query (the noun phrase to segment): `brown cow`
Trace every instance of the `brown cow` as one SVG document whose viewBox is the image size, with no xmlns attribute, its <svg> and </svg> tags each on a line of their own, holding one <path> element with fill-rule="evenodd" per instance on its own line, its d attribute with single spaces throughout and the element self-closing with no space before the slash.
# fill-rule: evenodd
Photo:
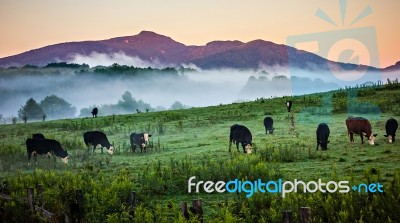
<svg viewBox="0 0 400 223">
<path fill-rule="evenodd" d="M 370 145 L 374 145 L 374 141 L 375 137 L 378 134 L 373 134 L 372 132 L 372 128 L 370 123 L 367 119 L 360 117 L 355 117 L 349 116 L 346 120 L 346 124 L 348 132 L 348 135 L 350 135 L 350 139 L 351 143 L 355 143 L 354 142 L 353 134 L 358 134 L 360 135 L 362 144 L 364 143 L 363 139 L 363 135 L 367 137 Z"/>
</svg>

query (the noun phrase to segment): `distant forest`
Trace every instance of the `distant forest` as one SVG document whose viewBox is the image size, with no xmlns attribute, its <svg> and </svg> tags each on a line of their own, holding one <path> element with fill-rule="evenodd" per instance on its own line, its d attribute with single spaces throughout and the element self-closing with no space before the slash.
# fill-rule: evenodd
<svg viewBox="0 0 400 223">
<path fill-rule="evenodd" d="M 181 66 L 177 68 L 168 67 L 161 69 L 149 67 L 143 68 L 125 65 L 120 65 L 116 63 L 109 66 L 96 66 L 91 68 L 88 64 L 78 64 L 72 63 L 60 62 L 58 63 L 50 63 L 45 66 L 41 67 L 36 66 L 32 65 L 27 65 L 20 67 L 16 67 L 0 68 L 0 75 L 13 74 L 18 73 L 22 74 L 26 73 L 37 74 L 46 74 L 50 72 L 57 74 L 58 73 L 62 73 L 63 69 L 74 70 L 74 74 L 86 74 L 90 73 L 101 74 L 109 74 L 107 75 L 116 74 L 133 75 L 146 74 L 144 75 L 153 74 L 167 74 L 174 75 L 181 74 L 185 72 L 195 72 L 198 70 Z"/>
</svg>

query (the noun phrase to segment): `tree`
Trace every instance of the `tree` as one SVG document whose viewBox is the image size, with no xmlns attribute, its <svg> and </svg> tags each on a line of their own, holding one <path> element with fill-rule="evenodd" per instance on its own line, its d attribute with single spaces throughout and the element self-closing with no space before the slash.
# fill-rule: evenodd
<svg viewBox="0 0 400 223">
<path fill-rule="evenodd" d="M 117 104 L 117 107 L 124 109 L 127 112 L 132 112 L 136 109 L 138 108 L 138 104 L 136 100 L 135 99 L 129 91 L 126 91 L 122 96 L 122 100 L 119 100 Z"/>
<path fill-rule="evenodd" d="M 40 106 L 43 110 L 47 117 L 51 119 L 58 119 L 63 118 L 75 116 L 76 108 L 74 107 L 69 103 L 63 99 L 55 95 L 45 97 L 40 103 Z"/>
<path fill-rule="evenodd" d="M 174 110 L 184 109 L 187 107 L 185 106 L 181 103 L 182 102 L 176 101 L 171 105 L 171 108 L 169 109 Z"/>
<path fill-rule="evenodd" d="M 25 106 L 23 106 L 19 109 L 18 113 L 18 117 L 22 119 L 23 117 L 28 118 L 31 120 L 38 120 L 42 119 L 43 115 L 45 114 L 43 110 L 36 101 L 32 98 L 31 98 L 26 102 Z"/>
</svg>

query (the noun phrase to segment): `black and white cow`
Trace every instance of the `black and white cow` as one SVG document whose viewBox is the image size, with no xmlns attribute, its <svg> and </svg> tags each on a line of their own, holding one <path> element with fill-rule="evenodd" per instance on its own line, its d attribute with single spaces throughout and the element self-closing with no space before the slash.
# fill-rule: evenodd
<svg viewBox="0 0 400 223">
<path fill-rule="evenodd" d="M 68 155 L 67 151 L 64 151 L 58 141 L 50 139 L 33 139 L 27 138 L 26 143 L 28 159 L 30 162 L 30 160 L 33 155 L 35 159 L 35 162 L 37 162 L 37 154 L 42 155 L 48 155 L 49 159 L 51 156 L 51 154 L 55 154 L 57 156 L 61 158 L 61 159 L 64 163 L 68 163 Z"/>
<path fill-rule="evenodd" d="M 291 110 L 292 105 L 292 101 L 286 101 L 286 106 L 288 110 L 289 113 Z"/>
<path fill-rule="evenodd" d="M 273 134 L 273 132 L 275 128 L 273 126 L 273 121 L 272 117 L 267 117 L 264 119 L 264 123 L 266 134 Z"/>
<path fill-rule="evenodd" d="M 45 139 L 44 135 L 40 133 L 36 133 L 32 135 L 32 139 Z"/>
<path fill-rule="evenodd" d="M 132 152 L 134 152 L 136 151 L 136 147 L 139 145 L 142 154 L 143 150 L 146 152 L 149 139 L 152 135 L 147 133 L 132 133 L 130 136 L 130 140 Z"/>
<path fill-rule="evenodd" d="M 392 118 L 391 118 L 389 119 L 388 119 L 385 125 L 386 133 L 385 137 L 389 137 L 388 138 L 389 143 L 394 143 L 395 141 L 396 132 L 398 128 L 398 123 L 396 119 Z"/>
<path fill-rule="evenodd" d="M 235 143 L 238 151 L 239 151 L 239 143 L 241 144 L 244 152 L 245 153 L 251 154 L 252 152 L 252 135 L 249 129 L 246 127 L 242 125 L 234 124 L 236 125 L 231 126 L 230 131 L 229 148 L 229 152 L 231 152 L 231 147 L 232 143 Z"/>
<path fill-rule="evenodd" d="M 98 108 L 96 107 L 94 107 L 91 112 L 93 118 L 97 118 L 98 110 Z"/>
<path fill-rule="evenodd" d="M 106 135 L 102 132 L 98 131 L 89 131 L 85 133 L 84 132 L 83 138 L 84 136 L 84 141 L 87 147 L 88 147 L 88 151 L 90 151 L 90 145 L 94 146 L 93 147 L 93 154 L 97 145 L 100 145 L 101 151 L 102 154 L 103 152 L 103 147 L 105 147 L 106 148 L 108 153 L 111 154 L 113 154 L 113 147 L 109 142 Z"/>
<path fill-rule="evenodd" d="M 330 132 L 330 130 L 327 124 L 325 123 L 320 123 L 317 128 L 316 132 L 317 142 L 317 148 L 316 148 L 318 151 L 319 145 L 321 146 L 321 150 L 327 150 L 327 145 L 330 141 L 328 140 Z"/>
</svg>

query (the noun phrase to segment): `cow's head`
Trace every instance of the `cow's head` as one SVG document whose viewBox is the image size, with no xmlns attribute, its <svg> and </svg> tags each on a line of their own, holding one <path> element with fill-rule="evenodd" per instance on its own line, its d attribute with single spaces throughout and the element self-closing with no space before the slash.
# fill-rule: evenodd
<svg viewBox="0 0 400 223">
<path fill-rule="evenodd" d="M 111 156 L 113 153 L 113 151 L 114 149 L 112 145 L 110 145 L 110 146 L 107 150 L 107 151 Z"/>
<path fill-rule="evenodd" d="M 392 135 L 385 135 L 383 136 L 388 138 L 388 142 L 391 143 L 393 143 L 393 139 Z"/>
<path fill-rule="evenodd" d="M 370 145 L 374 145 L 374 141 L 376 136 L 378 135 L 376 134 L 372 134 L 371 132 L 371 135 L 367 136 L 366 133 L 364 133 L 362 134 L 368 138 L 368 141 Z"/>
<path fill-rule="evenodd" d="M 153 136 L 152 135 L 147 133 L 144 133 L 143 136 L 145 142 L 147 145 L 148 140 L 149 142 L 149 137 Z"/>
<path fill-rule="evenodd" d="M 65 157 L 61 157 L 62 162 L 66 164 L 68 163 L 68 152 L 66 151 L 65 150 L 64 154 L 61 155 Z"/>
<path fill-rule="evenodd" d="M 327 150 L 327 144 L 331 141 L 321 141 L 319 142 L 322 150 Z"/>
<path fill-rule="evenodd" d="M 247 154 L 252 154 L 252 144 L 250 143 L 251 144 L 246 144 L 245 149 L 245 150 Z"/>
<path fill-rule="evenodd" d="M 64 157 L 66 158 L 61 158 L 61 159 L 66 165 L 68 162 L 68 156 Z"/>
</svg>

